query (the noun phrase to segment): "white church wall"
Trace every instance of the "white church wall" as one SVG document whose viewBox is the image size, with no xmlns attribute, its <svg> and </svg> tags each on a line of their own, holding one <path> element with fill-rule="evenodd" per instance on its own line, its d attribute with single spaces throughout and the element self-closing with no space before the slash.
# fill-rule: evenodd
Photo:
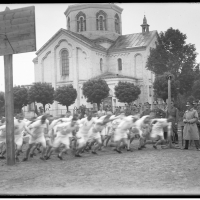
<svg viewBox="0 0 200 200">
<path fill-rule="evenodd" d="M 58 37 L 58 41 L 57 39 L 54 44 L 57 44 L 52 46 L 54 46 L 55 55 L 54 60 L 55 58 L 56 72 L 56 80 L 58 83 L 61 82 L 65 82 L 72 81 L 73 79 L 73 69 L 72 52 L 72 41 L 68 38 L 63 36 L 59 38 Z M 69 76 L 62 76 L 61 71 L 61 53 L 63 50 L 67 50 L 69 55 Z"/>
<path fill-rule="evenodd" d="M 88 77 L 88 79 L 99 75 L 107 71 L 106 58 L 106 54 L 104 53 L 99 52 L 95 51 L 91 51 L 91 57 L 90 61 L 91 71 L 90 77 Z M 100 61 L 101 57 L 102 59 L 103 66 L 102 67 L 102 72 L 100 69 Z"/>
<path fill-rule="evenodd" d="M 37 63 L 34 63 L 34 82 L 40 82 L 42 78 L 42 74 L 40 65 L 37 61 Z"/>
<path fill-rule="evenodd" d="M 79 70 L 78 72 L 79 74 L 79 80 L 87 80 L 88 78 L 89 70 L 90 66 L 88 66 L 89 64 L 88 60 L 88 56 L 86 52 L 82 49 L 79 49 L 78 57 L 79 61 L 78 64 L 79 62 L 79 68 L 78 66 Z"/>
<path fill-rule="evenodd" d="M 44 57 L 42 62 L 43 74 L 43 82 L 51 83 L 52 85 L 52 80 L 53 72 L 52 67 L 51 63 L 52 65 L 52 59 L 51 61 L 52 54 L 51 52 L 47 52 L 48 54 Z"/>
</svg>

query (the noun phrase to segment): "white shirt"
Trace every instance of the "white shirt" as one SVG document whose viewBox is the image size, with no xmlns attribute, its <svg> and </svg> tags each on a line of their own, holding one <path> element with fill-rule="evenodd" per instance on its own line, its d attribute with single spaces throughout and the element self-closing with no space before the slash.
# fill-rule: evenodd
<svg viewBox="0 0 200 200">
<path fill-rule="evenodd" d="M 76 123 L 72 128 L 71 123 L 72 122 L 67 122 L 65 123 L 59 124 L 55 126 L 56 131 L 54 132 L 57 132 L 57 136 L 63 136 L 65 135 L 72 136 L 72 132 L 73 130 L 77 130 L 78 128 L 78 124 Z"/>
<path fill-rule="evenodd" d="M 26 126 L 26 122 L 24 120 L 20 120 L 16 119 L 14 121 L 14 135 L 18 135 L 23 134 L 22 132 L 25 128 Z"/>
<path fill-rule="evenodd" d="M 46 120 L 44 124 L 41 124 L 41 120 L 38 120 L 36 121 L 29 125 L 31 126 L 27 127 L 30 129 L 32 134 L 37 137 L 39 137 L 45 134 L 44 133 L 44 132 L 48 125 L 48 121 Z"/>
<path fill-rule="evenodd" d="M 86 118 L 82 118 L 79 122 L 79 128 L 80 126 L 79 130 L 85 132 L 89 131 L 91 127 L 95 124 L 95 120 L 97 119 L 91 118 L 90 122 L 87 118 L 86 116 Z"/>
<path fill-rule="evenodd" d="M 133 126 L 134 124 L 133 120 L 133 116 L 127 116 L 126 118 L 125 116 L 117 127 L 119 129 L 123 130 L 127 130 Z"/>
</svg>

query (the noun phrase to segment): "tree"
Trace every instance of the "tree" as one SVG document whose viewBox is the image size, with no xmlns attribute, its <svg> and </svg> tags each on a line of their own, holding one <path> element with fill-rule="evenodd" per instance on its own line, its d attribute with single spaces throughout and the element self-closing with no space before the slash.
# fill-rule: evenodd
<svg viewBox="0 0 200 200">
<path fill-rule="evenodd" d="M 129 104 L 137 99 L 138 99 L 139 95 L 140 95 L 141 91 L 139 87 L 134 85 L 133 83 L 123 82 L 122 83 L 121 81 L 117 83 L 119 84 L 115 86 L 115 94 L 117 98 L 119 101 L 120 102 L 128 103 Z"/>
<path fill-rule="evenodd" d="M 0 116 L 5 115 L 5 96 L 4 92 L 0 92 Z"/>
<path fill-rule="evenodd" d="M 146 68 L 151 71 L 152 71 L 157 75 L 161 75 L 165 73 L 165 72 L 169 72 L 174 75 L 176 81 L 179 81 L 180 85 L 180 93 L 184 93 L 190 91 L 192 85 L 194 80 L 193 73 L 195 66 L 195 61 L 197 53 L 195 51 L 196 49 L 194 44 L 186 44 L 187 36 L 179 31 L 178 29 L 169 28 L 166 32 L 161 32 L 158 37 L 158 39 L 156 43 L 156 47 L 154 49 L 150 49 L 150 54 L 147 60 Z"/>
<path fill-rule="evenodd" d="M 153 86 L 155 95 L 160 98 L 162 98 L 166 103 L 166 99 L 168 99 L 168 83 L 167 76 L 171 73 L 165 73 L 162 75 L 156 76 Z M 175 98 L 177 97 L 178 90 L 176 89 L 179 87 L 179 83 L 177 81 L 176 82 L 174 77 L 172 74 L 171 87 L 171 96 Z"/>
<path fill-rule="evenodd" d="M 195 81 L 193 86 L 192 89 L 192 97 L 193 95 L 196 99 L 200 99 L 200 80 L 196 80 L 198 81 Z"/>
<path fill-rule="evenodd" d="M 54 95 L 54 100 L 55 100 L 60 104 L 64 106 L 66 106 L 68 112 L 68 107 L 74 103 L 77 97 L 77 93 L 76 88 L 75 90 L 71 84 L 69 85 L 65 85 L 57 88 Z"/>
<path fill-rule="evenodd" d="M 43 82 L 45 83 L 37 82 L 35 83 L 34 83 L 32 87 L 29 89 L 28 94 L 29 103 L 35 102 L 40 103 L 43 105 L 44 113 L 45 111 L 45 105 L 48 104 L 52 104 L 54 101 L 54 89 L 49 83 Z"/>
<path fill-rule="evenodd" d="M 28 91 L 25 87 L 15 86 L 14 88 L 13 86 L 13 90 L 14 106 L 14 110 L 18 112 L 21 112 L 22 108 L 23 107 L 27 105 L 28 103 Z"/>
<path fill-rule="evenodd" d="M 194 78 L 195 76 L 194 80 L 197 81 L 195 80 L 200 80 L 200 64 L 197 64 L 194 69 Z"/>
<path fill-rule="evenodd" d="M 97 103 L 98 111 L 100 107 L 100 105 L 103 99 L 107 98 L 109 94 L 109 89 L 108 85 L 105 80 L 99 79 L 91 79 L 84 83 L 83 84 L 83 89 L 82 87 L 83 95 L 87 98 L 87 102 L 93 103 Z"/>
</svg>

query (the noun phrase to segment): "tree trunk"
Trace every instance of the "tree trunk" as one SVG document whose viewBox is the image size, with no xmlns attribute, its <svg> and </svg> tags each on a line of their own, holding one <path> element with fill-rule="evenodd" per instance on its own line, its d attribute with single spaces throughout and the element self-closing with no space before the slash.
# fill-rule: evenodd
<svg viewBox="0 0 200 200">
<path fill-rule="evenodd" d="M 97 103 L 97 108 L 99 112 L 100 109 L 100 103 Z"/>
<path fill-rule="evenodd" d="M 34 109 L 35 107 L 34 111 L 37 116 L 39 116 L 38 109 L 37 110 L 37 106 L 34 101 Z"/>
<path fill-rule="evenodd" d="M 66 106 L 67 110 L 68 113 L 68 106 Z"/>
<path fill-rule="evenodd" d="M 43 112 L 45 113 L 46 112 L 45 107 L 46 104 L 43 104 Z"/>
</svg>

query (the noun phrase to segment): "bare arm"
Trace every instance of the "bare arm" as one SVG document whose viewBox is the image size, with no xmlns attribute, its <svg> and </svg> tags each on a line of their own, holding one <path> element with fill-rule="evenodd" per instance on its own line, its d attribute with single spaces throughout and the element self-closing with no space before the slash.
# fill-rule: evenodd
<svg viewBox="0 0 200 200">
<path fill-rule="evenodd" d="M 30 131 L 29 126 L 28 128 L 25 124 L 24 128 L 27 132 L 29 135 L 33 136 Z"/>
</svg>

